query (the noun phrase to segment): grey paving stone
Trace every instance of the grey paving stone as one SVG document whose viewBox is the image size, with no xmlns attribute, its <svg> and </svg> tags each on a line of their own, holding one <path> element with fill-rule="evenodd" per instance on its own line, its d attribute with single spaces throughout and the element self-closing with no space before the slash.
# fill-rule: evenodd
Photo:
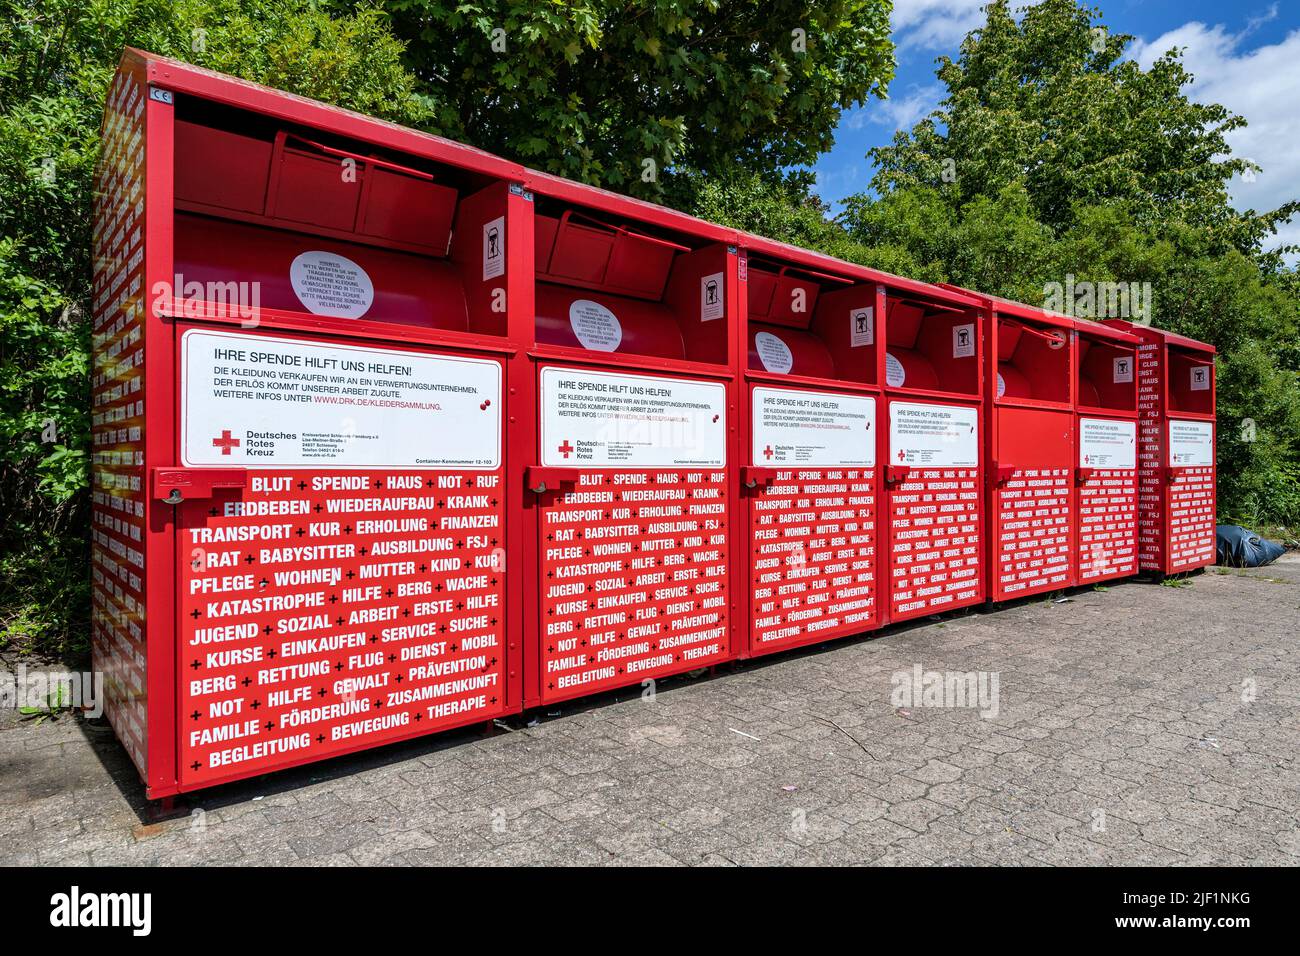
<svg viewBox="0 0 1300 956">
<path fill-rule="evenodd" d="M 967 614 L 819 649 L 721 668 L 713 678 L 662 680 L 652 701 L 635 690 L 555 708 L 506 722 L 510 729 L 486 736 L 470 730 L 228 786 L 187 798 L 195 814 L 153 821 L 133 769 L 110 733 L 70 717 L 38 724 L 0 712 L 0 863 L 23 865 L 707 865 L 1247 865 L 1300 863 L 1300 600 L 1278 600 L 1280 581 L 1300 586 L 1300 557 L 1288 557 L 1262 572 L 1198 575 L 1186 589 L 1127 582 L 1102 592 L 1077 592 L 1067 605 L 1033 601 L 985 615 Z M 1000 690 L 996 716 L 961 707 L 893 706 L 893 674 L 923 670 L 997 672 Z M 1236 625 L 1246 613 L 1256 625 L 1246 632 Z"/>
</svg>

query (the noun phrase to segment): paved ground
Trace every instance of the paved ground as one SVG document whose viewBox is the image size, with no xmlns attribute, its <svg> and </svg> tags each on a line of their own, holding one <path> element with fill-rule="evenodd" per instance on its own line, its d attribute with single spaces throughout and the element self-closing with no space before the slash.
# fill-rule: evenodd
<svg viewBox="0 0 1300 956">
<path fill-rule="evenodd" d="M 628 692 L 569 707 L 493 736 L 448 735 L 214 791 L 194 801 L 192 816 L 151 824 L 135 774 L 109 733 L 68 717 L 39 724 L 0 715 L 0 864 L 208 863 L 349 865 L 378 863 L 887 864 L 1234 864 L 1300 862 L 1300 557 L 1289 556 L 1271 567 L 1251 572 L 1207 572 L 1182 588 L 1138 583 L 936 622 L 660 685 L 652 701 Z M 983 672 L 997 679 L 996 711 L 895 698 L 892 676 L 922 671 Z"/>
</svg>

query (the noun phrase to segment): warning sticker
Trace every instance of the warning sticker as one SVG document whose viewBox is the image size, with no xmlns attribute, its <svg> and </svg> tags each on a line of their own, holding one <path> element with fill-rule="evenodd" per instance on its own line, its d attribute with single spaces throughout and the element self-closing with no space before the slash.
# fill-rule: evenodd
<svg viewBox="0 0 1300 956">
<path fill-rule="evenodd" d="M 1169 465 L 1176 466 L 1208 467 L 1214 465 L 1214 450 L 1213 423 L 1205 422 L 1170 419 L 1169 424 Z"/>
<path fill-rule="evenodd" d="M 183 464 L 280 467 L 413 467 L 495 469 L 501 460 L 501 367 L 498 362 L 403 351 L 194 330 L 182 335 L 181 439 Z"/>
<path fill-rule="evenodd" d="M 483 281 L 500 276 L 505 273 L 505 220 L 503 215 L 483 225 Z"/>
<path fill-rule="evenodd" d="M 838 466 L 875 467 L 876 403 L 872 397 L 844 394 L 755 387 L 752 394 L 752 462 L 757 465 Z"/>
<path fill-rule="evenodd" d="M 1079 465 L 1083 467 L 1105 469 L 1136 469 L 1136 437 L 1137 429 L 1136 422 L 1086 418 L 1080 418 Z"/>
<path fill-rule="evenodd" d="M 1006 384 L 1004 378 L 1000 372 L 997 375 L 997 387 L 996 394 L 997 398 L 1001 398 L 1004 396 L 1006 389 Z"/>
<path fill-rule="evenodd" d="M 945 405 L 894 403 L 890 411 L 890 464 L 926 468 L 952 468 L 977 467 L 979 463 L 978 413 L 976 408 Z"/>
<path fill-rule="evenodd" d="M 1128 356 L 1122 356 L 1113 359 L 1113 382 L 1117 384 L 1133 382 L 1133 368 L 1134 360 Z"/>
<path fill-rule="evenodd" d="M 723 296 L 723 272 L 718 272 L 701 278 L 701 311 L 700 320 L 704 322 L 718 319 L 723 317 L 725 309 L 725 304 Z"/>
<path fill-rule="evenodd" d="M 872 345 L 874 341 L 874 306 L 849 309 L 850 337 L 850 347 L 859 347 Z"/>
<path fill-rule="evenodd" d="M 540 374 L 542 463 L 551 466 L 625 467 L 726 466 L 726 394 L 722 383 L 545 367 Z"/>
<path fill-rule="evenodd" d="M 776 335 L 761 331 L 755 334 L 755 349 L 762 365 L 768 372 L 780 374 L 788 374 L 793 368 L 793 355 L 786 343 Z"/>
<path fill-rule="evenodd" d="M 575 299 L 569 309 L 570 324 L 575 335 L 584 348 L 595 351 L 612 352 L 616 351 L 621 343 L 622 337 L 621 323 L 613 312 L 601 303 L 585 299 Z"/>
<path fill-rule="evenodd" d="M 298 255 L 290 265 L 290 282 L 295 294 L 305 307 L 314 314 L 354 319 L 364 316 L 374 301 L 374 288 L 370 277 L 362 267 L 348 258 L 327 251 L 307 251 Z"/>
<path fill-rule="evenodd" d="M 953 327 L 953 358 L 973 357 L 975 353 L 975 324 L 968 324 Z"/>
<path fill-rule="evenodd" d="M 886 352 L 886 382 L 889 387 L 900 387 L 904 385 L 905 379 L 905 370 L 901 362 L 891 353 Z"/>
<path fill-rule="evenodd" d="M 1190 390 L 1195 391 L 1201 391 L 1208 390 L 1210 386 L 1209 366 L 1193 366 L 1190 370 Z"/>
</svg>

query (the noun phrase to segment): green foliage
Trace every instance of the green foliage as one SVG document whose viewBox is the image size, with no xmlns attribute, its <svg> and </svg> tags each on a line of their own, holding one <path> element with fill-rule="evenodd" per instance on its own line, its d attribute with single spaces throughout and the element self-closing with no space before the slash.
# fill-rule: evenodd
<svg viewBox="0 0 1300 956">
<path fill-rule="evenodd" d="M 987 24 L 966 37 L 956 59 L 940 58 L 937 74 L 948 90 L 937 111 L 872 154 L 879 165 L 872 193 L 849 198 L 842 221 L 850 237 L 876 253 L 887 249 L 906 275 L 952 283 L 1034 304 L 1044 304 L 1048 283 L 1121 281 L 1151 284 L 1153 324 L 1214 344 L 1218 348 L 1219 506 L 1223 519 L 1254 526 L 1300 524 L 1300 279 L 1261 245 L 1300 203 L 1264 213 L 1234 211 L 1228 201 L 1228 181 L 1251 165 L 1229 154 L 1223 135 L 1246 121 L 1218 105 L 1193 103 L 1186 97 L 1190 77 L 1173 50 L 1145 70 L 1122 56 L 1132 37 L 1106 32 L 1096 13 L 1070 0 L 1044 0 L 1013 20 L 1006 0 L 989 5 Z"/>
<path fill-rule="evenodd" d="M 529 0 L 383 0 L 399 36 L 407 42 L 407 60 L 437 103 L 437 131 L 540 169 L 649 198 L 660 198 L 679 166 L 713 172 L 735 166 L 777 182 L 784 167 L 810 163 L 830 146 L 841 108 L 881 94 L 893 73 L 893 48 L 889 36 L 890 0 L 832 0 L 820 4 L 789 0 L 578 0 L 562 3 Z"/>
<path fill-rule="evenodd" d="M 1215 238 L 1216 252 L 1230 246 L 1251 252 L 1298 204 L 1264 214 L 1238 213 L 1227 203 L 1229 178 L 1255 167 L 1247 160 L 1231 156 L 1224 135 L 1246 123 L 1221 105 L 1193 103 L 1185 93 L 1192 80 L 1176 50 L 1164 54 L 1147 71 L 1123 55 L 1133 36 L 1108 32 L 1094 11 L 1071 0 L 1049 0 L 1023 8 L 1021 20 L 1013 19 L 1009 0 L 997 0 L 986 7 L 987 23 L 964 39 L 956 59 L 941 56 L 936 74 L 948 91 L 938 109 L 909 132 L 898 132 L 892 145 L 871 151 L 880 168 L 872 184 L 879 192 L 937 183 L 955 208 L 998 193 L 1011 184 L 1023 184 L 1037 220 L 1057 231 L 1073 225 L 1078 209 L 1099 204 L 1121 203 L 1140 227 L 1154 227 L 1173 219 L 1201 228 Z M 944 180 L 945 161 L 957 174 Z"/>
<path fill-rule="evenodd" d="M 133 45 L 408 124 L 424 123 L 434 108 L 401 62 L 402 47 L 387 30 L 385 14 L 372 6 L 331 15 L 309 0 L 0 0 L 0 343 L 0 469 L 0 643 L 63 654 L 85 648 L 88 613 L 88 332 L 93 173 L 105 93 L 124 47 Z"/>
</svg>

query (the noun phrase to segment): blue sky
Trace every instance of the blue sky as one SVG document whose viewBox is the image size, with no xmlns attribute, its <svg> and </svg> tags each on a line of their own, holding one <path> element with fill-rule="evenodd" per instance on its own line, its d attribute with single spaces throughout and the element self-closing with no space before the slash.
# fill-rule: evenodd
<svg viewBox="0 0 1300 956">
<path fill-rule="evenodd" d="M 1092 0 L 1104 12 L 1103 22 L 1112 30 L 1137 36 L 1128 53 L 1145 66 L 1172 46 L 1186 47 L 1185 63 L 1196 79 L 1189 92 L 1194 99 L 1220 102 L 1246 118 L 1250 126 L 1231 135 L 1229 143 L 1235 153 L 1253 160 L 1264 169 L 1250 181 L 1233 180 L 1232 199 L 1239 208 L 1272 209 L 1300 195 L 1300 2 L 1264 0 L 1225 3 L 1196 0 Z M 895 0 L 893 21 L 898 69 L 887 100 L 844 112 L 838 127 L 835 147 L 816 164 L 819 194 L 831 203 L 866 189 L 874 168 L 865 155 L 868 148 L 888 143 L 897 129 L 907 129 L 936 106 L 944 91 L 934 76 L 936 56 L 955 53 L 962 36 L 984 21 L 979 7 L 987 0 Z M 1293 222 L 1279 235 L 1278 242 L 1300 243 L 1300 222 Z"/>
</svg>

